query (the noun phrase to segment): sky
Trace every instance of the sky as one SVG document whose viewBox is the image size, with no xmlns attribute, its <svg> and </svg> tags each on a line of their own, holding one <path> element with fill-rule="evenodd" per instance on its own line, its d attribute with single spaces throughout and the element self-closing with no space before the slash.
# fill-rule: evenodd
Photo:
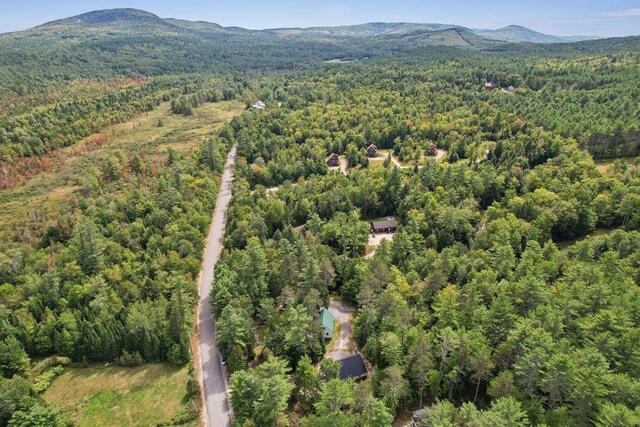
<svg viewBox="0 0 640 427">
<path fill-rule="evenodd" d="M 630 35 L 640 35 L 640 0 L 539 0 L 535 1 L 499 0 L 356 0 L 343 1 L 323 0 L 143 0 L 0 0 L 0 33 L 21 30 L 53 20 L 72 16 L 93 10 L 126 7 L 146 10 L 164 18 L 174 18 L 212 22 L 227 26 L 237 26 L 254 29 L 286 27 L 331 26 L 356 24 L 370 22 L 410 22 L 455 24 L 473 28 L 489 28 L 494 29 L 513 24 L 522 25 L 544 33 L 559 35 L 623 36 Z"/>
</svg>

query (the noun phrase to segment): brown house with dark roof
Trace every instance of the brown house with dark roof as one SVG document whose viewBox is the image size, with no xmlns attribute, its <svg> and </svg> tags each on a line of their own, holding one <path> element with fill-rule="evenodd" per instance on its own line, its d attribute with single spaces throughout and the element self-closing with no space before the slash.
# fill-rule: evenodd
<svg viewBox="0 0 640 427">
<path fill-rule="evenodd" d="M 374 158 L 378 156 L 378 150 L 377 148 L 373 143 L 366 148 L 366 156 L 372 158 Z"/>
<path fill-rule="evenodd" d="M 437 152 L 437 148 L 435 144 L 433 143 L 431 143 L 430 148 L 427 150 L 426 154 L 429 156 L 436 156 Z"/>
<path fill-rule="evenodd" d="M 336 153 L 332 153 L 327 157 L 326 162 L 329 167 L 334 167 L 339 166 L 339 157 Z"/>
<path fill-rule="evenodd" d="M 397 231 L 397 223 L 395 219 L 389 219 L 384 221 L 376 221 L 371 223 L 371 231 L 374 233 L 391 233 Z"/>
</svg>

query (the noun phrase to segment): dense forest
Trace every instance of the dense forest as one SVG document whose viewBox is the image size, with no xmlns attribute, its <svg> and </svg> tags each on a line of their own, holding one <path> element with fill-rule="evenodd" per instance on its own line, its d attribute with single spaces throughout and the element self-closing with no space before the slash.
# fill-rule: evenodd
<svg viewBox="0 0 640 427">
<path fill-rule="evenodd" d="M 289 83 L 284 96 L 271 84 L 280 107 L 235 118 L 223 136 L 238 143 L 237 179 L 225 243 L 226 257 L 217 267 L 211 299 L 219 320 L 219 346 L 230 364 L 234 407 L 239 424 L 266 425 L 286 418 L 302 425 L 389 425 L 392 416 L 428 403 L 427 425 L 635 425 L 638 421 L 638 301 L 638 175 L 634 167 L 621 166 L 604 175 L 573 139 L 535 125 L 544 115 L 524 119 L 499 98 L 540 96 L 524 82 L 535 80 L 513 60 L 514 77 L 502 58 L 493 65 L 504 74 L 501 86 L 518 84 L 516 93 L 478 93 L 483 72 L 464 80 L 454 62 L 427 62 L 422 68 L 388 64 L 321 73 L 310 82 Z M 373 368 L 372 380 L 361 384 L 340 383 L 331 362 L 323 358 L 324 344 L 316 318 L 320 307 L 327 306 L 331 293 L 359 307 L 354 327 L 357 344 Z M 426 159 L 419 167 L 400 169 L 386 162 L 386 168 L 359 161 L 369 143 L 392 150 L 401 160 L 416 160 L 433 143 L 449 152 L 444 162 Z M 363 258 L 369 232 L 368 219 L 395 214 L 401 226 L 391 243 L 383 242 L 371 259 Z M 325 157 L 330 151 L 346 155 L 352 168 L 347 176 L 326 170 Z M 636 55 L 630 55 L 622 85 L 637 85 Z M 618 231 L 587 238 L 561 250 L 567 240 L 581 239 L 597 228 Z M 537 62 L 540 69 L 574 61 Z M 593 73 L 590 60 L 575 75 Z M 260 384 L 260 377 L 276 382 L 265 389 Z M 541 73 L 551 86 L 554 72 Z M 599 132 L 597 120 L 591 122 L 590 132 Z M 288 401 L 296 402 L 294 412 L 286 411 Z M 594 109 L 591 115 L 617 114 Z M 269 402 L 268 414 L 257 402 Z M 275 193 L 264 188 L 283 184 Z M 634 127 L 639 122 L 620 116 Z M 320 362 L 317 374 L 309 365 Z M 265 362 L 246 371 L 256 360 Z"/>
<path fill-rule="evenodd" d="M 39 397 L 64 365 L 105 362 L 128 366 L 151 362 L 188 363 L 201 257 L 226 153 L 236 144 L 235 180 L 222 261 L 217 264 L 211 295 L 219 348 L 228 365 L 236 425 L 387 426 L 417 409 L 426 408 L 425 426 L 632 426 L 640 424 L 640 160 L 640 117 L 640 55 L 623 40 L 540 47 L 503 45 L 480 52 L 443 47 L 423 48 L 402 38 L 402 49 L 393 49 L 394 38 L 349 49 L 347 39 L 325 44 L 309 38 L 294 44 L 273 35 L 256 40 L 247 31 L 222 38 L 213 27 L 184 28 L 188 23 L 159 23 L 147 16 L 140 34 L 116 26 L 117 40 L 103 39 L 85 28 L 70 33 L 66 20 L 40 29 L 46 42 L 38 46 L 20 35 L 4 35 L 0 56 L 0 150 L 0 191 L 12 192 L 84 138 L 167 103 L 173 116 L 190 116 L 205 104 L 224 100 L 265 101 L 266 109 L 245 111 L 214 135 L 205 135 L 190 153 L 116 152 L 76 176 L 64 212 L 41 217 L 34 213 L 27 231 L 0 224 L 0 426 L 64 425 L 70 422 Z M 358 383 L 338 380 L 340 364 L 324 357 L 327 349 L 316 315 L 335 297 L 354 307 L 354 341 L 372 369 L 371 378 Z M 371 219 L 395 216 L 399 229 L 367 259 Z M 325 160 L 333 152 L 347 159 L 348 173 L 330 171 Z M 352 63 L 322 64 L 322 59 L 371 55 L 376 58 Z M 386 161 L 369 161 L 365 150 L 371 143 L 387 153 Z M 439 160 L 425 156 L 432 144 L 445 155 Z M 246 52 L 257 47 L 269 53 L 256 59 Z M 196 45 L 192 31 L 210 34 Z M 617 159 L 604 169 L 593 160 Z M 57 37 L 68 32 L 69 44 L 58 44 Z"/>
<path fill-rule="evenodd" d="M 48 417 L 62 423 L 54 410 L 43 405 L 37 396 L 61 371 L 59 364 L 78 363 L 113 362 L 125 366 L 133 366 L 148 362 L 167 361 L 176 365 L 190 362 L 189 348 L 193 325 L 193 307 L 198 295 L 193 283 L 199 272 L 204 239 L 216 199 L 220 173 L 228 147 L 209 140 L 192 154 L 184 155 L 170 149 L 163 157 L 150 156 L 144 149 L 129 153 L 118 151 L 106 158 L 98 160 L 76 178 L 77 192 L 62 213 L 42 218 L 33 218 L 34 223 L 30 230 L 2 228 L 2 243 L 0 247 L 0 368 L 2 372 L 0 425 L 27 425 L 14 420 L 20 417 L 42 420 Z M 33 379 L 34 389 L 23 378 Z M 197 384 L 191 388 L 197 394 Z"/>
</svg>

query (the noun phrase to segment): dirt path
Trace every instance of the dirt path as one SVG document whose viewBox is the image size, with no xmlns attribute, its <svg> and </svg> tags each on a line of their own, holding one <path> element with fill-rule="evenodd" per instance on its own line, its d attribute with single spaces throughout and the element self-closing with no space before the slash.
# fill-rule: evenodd
<svg viewBox="0 0 640 427">
<path fill-rule="evenodd" d="M 399 168 L 407 168 L 411 166 L 406 165 L 402 165 L 398 159 L 392 154 L 391 157 L 391 162 L 396 166 Z"/>
<path fill-rule="evenodd" d="M 334 171 L 340 170 L 345 176 L 348 175 L 348 160 L 343 156 L 339 156 L 339 166 L 333 166 L 329 167 L 329 170 Z"/>
<path fill-rule="evenodd" d="M 340 169 L 345 176 L 348 175 L 348 160 L 345 158 L 341 156 L 340 157 L 339 159 L 340 163 Z"/>
<path fill-rule="evenodd" d="M 391 153 L 391 162 L 396 166 L 401 169 L 415 168 L 415 165 L 409 164 L 403 164 L 390 150 L 380 151 L 378 157 L 370 159 L 376 161 L 384 161 L 389 153 Z M 428 158 L 433 158 L 437 162 L 439 162 L 446 157 L 448 153 L 447 150 L 437 149 L 435 156 L 424 156 L 421 162 Z M 422 169 L 422 165 L 418 164 L 417 167 Z"/>
<path fill-rule="evenodd" d="M 436 162 L 438 162 L 444 158 L 448 153 L 446 150 L 438 149 L 437 148 L 435 157 Z"/>
</svg>

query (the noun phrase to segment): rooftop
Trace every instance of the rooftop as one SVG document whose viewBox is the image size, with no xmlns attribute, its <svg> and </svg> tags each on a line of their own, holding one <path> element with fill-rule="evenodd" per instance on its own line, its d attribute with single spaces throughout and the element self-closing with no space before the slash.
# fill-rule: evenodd
<svg viewBox="0 0 640 427">
<path fill-rule="evenodd" d="M 333 315 L 329 312 L 329 310 L 323 307 L 321 307 L 320 312 L 320 316 L 319 318 L 322 326 L 323 326 L 332 332 L 333 332 L 335 319 Z"/>
<path fill-rule="evenodd" d="M 372 222 L 372 226 L 376 229 L 390 228 L 397 227 L 397 223 L 395 219 L 391 220 L 378 221 Z"/>
<path fill-rule="evenodd" d="M 414 420 L 421 420 L 427 418 L 428 414 L 428 412 L 426 408 L 424 408 L 413 412 L 413 416 L 412 416 Z"/>
<path fill-rule="evenodd" d="M 339 377 L 341 380 L 345 380 L 349 378 L 359 378 L 368 374 L 368 372 L 361 354 L 357 354 L 340 360 L 341 365 Z"/>
</svg>

